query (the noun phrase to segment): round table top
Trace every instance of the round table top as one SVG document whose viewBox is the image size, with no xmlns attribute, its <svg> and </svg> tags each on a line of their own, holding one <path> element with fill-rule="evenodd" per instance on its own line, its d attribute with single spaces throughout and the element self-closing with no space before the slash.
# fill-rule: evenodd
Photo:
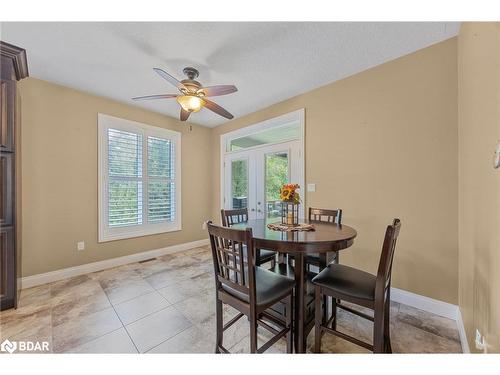
<svg viewBox="0 0 500 375">
<path fill-rule="evenodd" d="M 352 245 L 353 241 L 357 234 L 356 230 L 344 224 L 338 224 L 315 222 L 310 222 L 315 226 L 315 231 L 299 231 L 285 232 L 268 229 L 267 223 L 276 223 L 276 219 L 254 219 L 246 222 L 233 225 L 232 227 L 240 229 L 251 228 L 256 247 L 274 250 L 284 252 L 303 252 L 312 253 L 334 251 L 342 250 Z M 301 220 L 300 223 L 309 223 L 309 220 Z"/>
</svg>

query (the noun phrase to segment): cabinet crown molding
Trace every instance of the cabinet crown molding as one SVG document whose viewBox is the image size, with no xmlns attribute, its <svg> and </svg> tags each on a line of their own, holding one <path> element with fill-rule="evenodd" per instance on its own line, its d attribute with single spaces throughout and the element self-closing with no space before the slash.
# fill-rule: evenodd
<svg viewBox="0 0 500 375">
<path fill-rule="evenodd" d="M 26 50 L 8 43 L 0 41 L 0 50 L 1 56 L 11 59 L 16 77 L 16 80 L 20 80 L 29 76 L 28 67 L 27 61 Z"/>
</svg>

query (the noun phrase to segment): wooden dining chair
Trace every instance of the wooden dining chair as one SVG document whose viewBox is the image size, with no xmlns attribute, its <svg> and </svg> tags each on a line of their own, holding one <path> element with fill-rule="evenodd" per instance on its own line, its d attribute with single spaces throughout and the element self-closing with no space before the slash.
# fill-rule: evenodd
<svg viewBox="0 0 500 375">
<path fill-rule="evenodd" d="M 330 209 L 314 208 L 310 207 L 308 213 L 308 220 L 312 223 L 316 222 L 318 223 L 341 224 L 342 220 L 342 209 Z M 339 263 L 339 255 L 337 251 L 332 253 L 314 254 L 307 254 L 305 261 L 309 271 L 311 271 L 310 266 L 314 266 L 318 267 L 320 272 L 329 262 Z"/>
<path fill-rule="evenodd" d="M 221 222 L 224 227 L 230 227 L 236 224 L 243 223 L 248 221 L 248 208 L 243 208 L 241 209 L 235 209 L 229 210 L 221 209 Z M 271 268 L 274 268 L 276 263 L 276 252 L 270 250 L 262 249 L 258 249 L 256 253 L 256 264 L 261 265 L 271 261 Z"/>
<path fill-rule="evenodd" d="M 392 224 L 387 227 L 383 244 L 377 275 L 373 275 L 354 268 L 338 264 L 330 264 L 312 280 L 315 287 L 315 353 L 321 353 L 321 339 L 323 333 L 330 333 L 377 353 L 392 353 L 389 322 L 390 310 L 390 293 L 392 266 L 396 243 L 400 230 L 401 224 L 399 219 L 394 219 Z M 373 331 L 373 344 L 367 343 L 337 330 L 337 308 L 341 308 L 349 312 L 374 322 Z M 331 318 L 325 321 L 321 307 L 324 295 L 331 296 L 333 301 L 333 312 Z M 374 310 L 373 317 L 346 306 L 337 304 L 337 300 L 345 301 Z"/>
<path fill-rule="evenodd" d="M 292 309 L 292 298 L 295 282 L 291 279 L 255 265 L 253 238 L 251 228 L 240 230 L 217 226 L 209 222 L 208 227 L 214 267 L 216 290 L 216 353 L 230 353 L 223 345 L 223 332 L 244 316 L 248 317 L 250 324 L 250 353 L 262 353 L 284 336 L 287 340 L 287 352 L 291 353 L 293 348 Z M 271 332 L 274 336 L 259 348 L 257 341 L 257 329 L 258 325 Z M 223 303 L 228 304 L 240 312 L 225 324 L 223 322 Z M 282 301 L 285 305 L 283 314 L 280 318 L 275 314 L 269 314 L 267 309 Z M 243 261 L 245 248 L 247 261 Z"/>
</svg>

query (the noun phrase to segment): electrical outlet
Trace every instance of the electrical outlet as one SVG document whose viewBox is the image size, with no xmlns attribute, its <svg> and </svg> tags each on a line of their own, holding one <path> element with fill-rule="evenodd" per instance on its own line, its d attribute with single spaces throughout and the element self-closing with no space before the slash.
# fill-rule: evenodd
<svg viewBox="0 0 500 375">
<path fill-rule="evenodd" d="M 80 251 L 84 250 L 85 248 L 85 242 L 83 241 L 79 241 L 81 242 L 77 242 L 77 250 Z"/>
<path fill-rule="evenodd" d="M 207 223 L 205 220 L 202 224 L 202 230 L 207 230 Z"/>
</svg>

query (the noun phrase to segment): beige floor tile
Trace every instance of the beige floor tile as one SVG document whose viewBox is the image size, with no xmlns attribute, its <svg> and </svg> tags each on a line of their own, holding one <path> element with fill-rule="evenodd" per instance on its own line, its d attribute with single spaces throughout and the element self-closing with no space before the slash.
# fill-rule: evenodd
<svg viewBox="0 0 500 375">
<path fill-rule="evenodd" d="M 25 312 L 33 312 L 37 310 L 41 310 L 50 307 L 52 303 L 50 289 L 50 284 L 47 284 L 39 286 L 21 290 L 20 296 L 18 304 L 18 310 L 22 310 Z"/>
<path fill-rule="evenodd" d="M 50 289 L 52 306 L 74 301 L 82 298 L 86 296 L 91 296 L 101 292 L 102 288 L 98 282 L 88 275 L 79 276 L 63 280 L 50 284 Z"/>
<path fill-rule="evenodd" d="M 115 310 L 123 324 L 126 325 L 167 307 L 171 304 L 156 291 L 135 298 L 116 305 Z"/>
<path fill-rule="evenodd" d="M 74 318 L 62 324 L 53 327 L 53 348 L 54 352 L 64 352 L 100 337 L 107 333 L 114 331 L 122 327 L 122 323 L 120 321 L 113 308 L 109 308 L 104 310 L 93 313 L 87 315 Z"/>
<path fill-rule="evenodd" d="M 183 266 L 178 268 L 172 269 L 168 269 L 154 273 L 144 279 L 155 289 L 160 289 L 200 275 L 205 272 L 197 266 L 189 266 Z"/>
<path fill-rule="evenodd" d="M 158 292 L 164 296 L 171 303 L 175 304 L 189 298 L 202 294 L 206 294 L 210 290 L 214 289 L 215 280 L 212 274 L 204 273 L 189 279 L 185 280 L 157 290 Z M 215 297 L 215 291 L 214 293 L 214 299 Z"/>
<path fill-rule="evenodd" d="M 201 328 L 206 324 L 210 323 L 215 321 L 215 294 L 209 293 L 205 293 L 194 297 L 189 298 L 174 305 L 175 308 L 185 316 L 194 324 Z"/>
<path fill-rule="evenodd" d="M 215 345 L 215 337 L 211 335 L 207 335 L 205 332 L 194 326 L 191 327 L 183 331 L 150 350 L 148 353 L 214 353 Z"/>
<path fill-rule="evenodd" d="M 438 316 L 406 305 L 402 305 L 398 314 L 397 315 L 397 319 L 402 322 L 412 325 L 425 331 L 442 337 L 460 342 L 457 323 L 454 320 Z"/>
<path fill-rule="evenodd" d="M 90 295 L 83 295 L 78 298 L 74 298 L 66 302 L 56 304 L 52 309 L 52 322 L 53 326 L 57 326 L 73 319 L 112 307 L 107 296 L 101 288 L 96 288 L 94 293 Z"/>
<path fill-rule="evenodd" d="M 92 279 L 98 281 L 103 289 L 110 289 L 121 286 L 125 279 L 129 281 L 142 279 L 141 274 L 137 270 L 140 264 L 136 263 L 132 263 L 122 266 L 116 267 L 91 274 Z"/>
<path fill-rule="evenodd" d="M 119 304 L 145 294 L 150 293 L 154 291 L 153 287 L 142 278 L 135 278 L 131 279 L 125 279 L 118 285 L 111 288 L 105 288 L 104 290 L 110 301 L 114 305 Z"/>
<path fill-rule="evenodd" d="M 0 315 L 0 340 L 16 338 L 20 340 L 26 340 L 38 337 L 45 339 L 50 336 L 51 322 L 51 312 L 50 307 L 42 310 L 38 310 L 34 312 L 28 310 L 25 313 L 22 309 L 5 311 Z M 47 335 L 47 329 L 49 329 L 49 335 Z"/>
<path fill-rule="evenodd" d="M 158 258 L 156 258 L 143 262 L 137 263 L 136 271 L 144 278 L 148 277 L 155 273 L 163 271 L 172 269 L 172 266 L 168 262 Z"/>
<path fill-rule="evenodd" d="M 394 319 L 391 332 L 391 340 L 392 348 L 394 353 L 461 353 L 462 350 L 460 342 L 448 339 L 442 337 L 405 323 Z"/>
<path fill-rule="evenodd" d="M 164 309 L 143 318 L 126 326 L 126 328 L 135 345 L 141 353 L 145 352 L 160 344 L 170 338 L 186 329 L 192 325 L 186 318 L 173 307 L 168 307 Z"/>
<path fill-rule="evenodd" d="M 104 335 L 98 338 L 68 351 L 68 353 L 137 353 L 137 350 L 124 328 L 122 328 Z"/>
</svg>

